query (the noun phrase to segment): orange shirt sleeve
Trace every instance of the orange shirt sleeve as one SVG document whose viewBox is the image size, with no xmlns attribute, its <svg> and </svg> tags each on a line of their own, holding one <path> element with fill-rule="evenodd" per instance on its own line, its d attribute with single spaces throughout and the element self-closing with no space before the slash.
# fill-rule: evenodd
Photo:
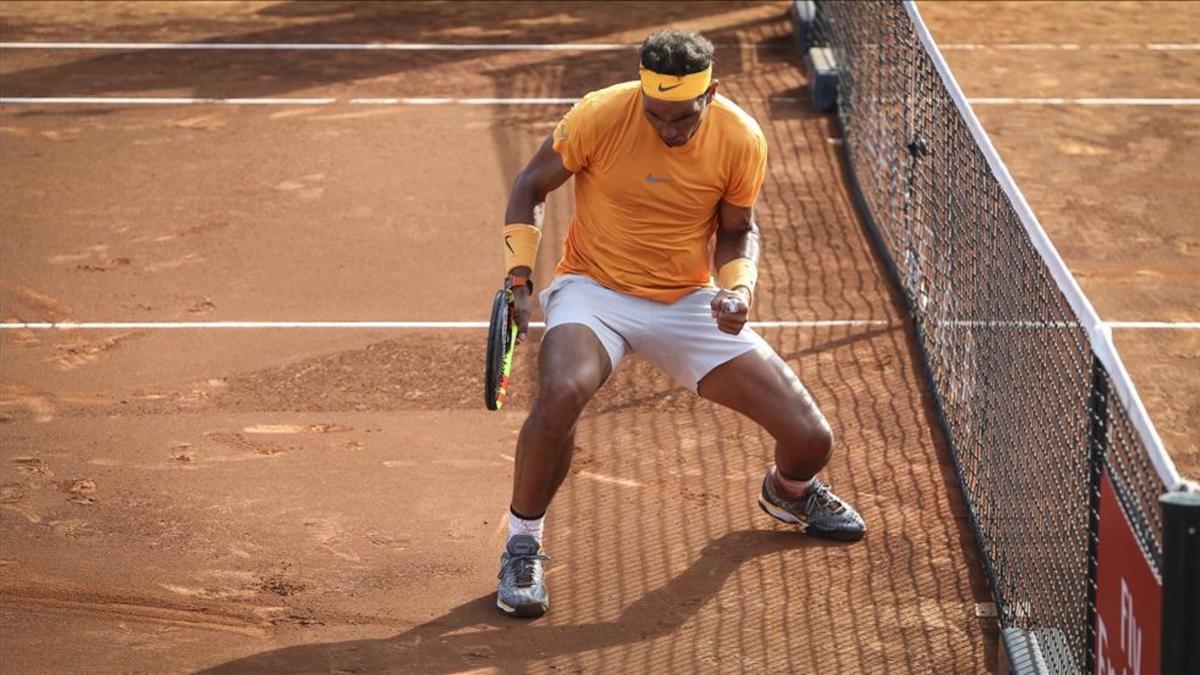
<svg viewBox="0 0 1200 675">
<path fill-rule="evenodd" d="M 565 168 L 572 173 L 578 173 L 590 164 L 595 148 L 595 116 L 594 103 L 587 96 L 574 105 L 555 127 L 553 134 L 553 148 L 561 157 Z"/>
<path fill-rule="evenodd" d="M 727 203 L 742 207 L 751 207 L 755 204 L 765 178 L 767 158 L 767 148 L 765 138 L 759 133 L 753 135 L 752 142 L 747 143 L 741 152 L 733 154 L 734 166 L 731 167 L 731 177 L 723 198 Z"/>
</svg>

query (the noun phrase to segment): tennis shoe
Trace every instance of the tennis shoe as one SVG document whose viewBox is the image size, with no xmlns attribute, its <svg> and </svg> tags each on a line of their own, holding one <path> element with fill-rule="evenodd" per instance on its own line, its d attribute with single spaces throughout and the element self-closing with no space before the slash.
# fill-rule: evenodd
<svg viewBox="0 0 1200 675">
<path fill-rule="evenodd" d="M 505 551 L 501 556 L 501 567 L 498 577 L 497 607 L 508 616 L 523 618 L 534 618 L 542 616 L 548 610 L 549 594 L 545 583 L 544 562 L 550 558 L 542 553 L 540 544 L 534 536 L 521 534 L 510 536 Z"/>
<path fill-rule="evenodd" d="M 761 509 L 774 518 L 784 523 L 798 525 L 801 531 L 813 536 L 842 541 L 854 541 L 863 537 L 866 531 L 865 522 L 853 507 L 833 493 L 827 484 L 814 478 L 803 496 L 794 499 L 778 495 L 771 480 L 772 472 L 768 471 L 757 500 Z"/>
</svg>

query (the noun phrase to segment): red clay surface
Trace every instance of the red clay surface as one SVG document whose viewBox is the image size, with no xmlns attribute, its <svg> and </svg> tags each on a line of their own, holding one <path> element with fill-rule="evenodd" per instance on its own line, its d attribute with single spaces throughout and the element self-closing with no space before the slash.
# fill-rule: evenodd
<svg viewBox="0 0 1200 675">
<path fill-rule="evenodd" d="M 5 3 L 0 10 L 3 40 L 314 42 L 635 42 L 667 22 L 700 27 L 717 42 L 721 87 L 761 121 L 772 150 L 771 172 L 759 209 L 766 244 L 757 319 L 859 319 L 881 325 L 764 331 L 821 402 L 839 441 L 827 478 L 867 517 L 872 532 L 853 546 L 811 541 L 772 524 L 752 502 L 771 444 L 748 420 L 700 401 L 636 359 L 617 372 L 581 421 L 576 464 L 548 519 L 552 613 L 533 623 L 506 620 L 492 606 L 515 435 L 532 396 L 537 347 L 522 349 L 515 398 L 502 414 L 481 410 L 481 330 L 5 331 L 1 334 L 0 610 L 5 668 L 14 672 L 252 670 L 306 672 L 613 671 L 987 672 L 996 662 L 994 622 L 975 614 L 990 599 L 902 315 L 843 185 L 832 120 L 784 97 L 803 97 L 804 74 L 792 50 L 786 3 L 665 4 L 648 11 L 595 3 L 435 4 L 287 3 Z M 502 265 L 495 241 L 508 185 L 564 106 L 364 107 L 341 104 L 309 107 L 5 107 L 0 110 L 0 317 L 4 320 L 481 320 Z M 1088 111 L 1083 131 L 1070 110 L 993 109 L 980 114 L 1057 243 L 1084 229 L 1070 189 L 1097 203 L 1078 248 L 1059 244 L 1106 319 L 1196 320 L 1194 227 L 1188 230 L 1195 137 L 1183 115 L 1158 111 Z M 5 51 L 0 73 L 4 96 L 573 96 L 632 75 L 631 53 L 73 52 Z M 1195 340 L 1170 332 L 1168 350 L 1140 340 L 1124 353 L 1172 450 L 1197 416 L 1160 414 L 1195 402 Z M 941 40 L 1003 42 L 1007 33 L 968 33 L 984 23 L 947 5 L 946 24 L 927 10 Z M 571 204 L 566 189 L 547 208 L 547 242 L 561 241 Z M 1013 41 L 1064 41 L 1065 17 L 1039 38 L 1024 20 Z M 1185 95 L 1143 89 L 1113 92 L 1096 86 L 1052 95 Z M 1137 236 L 1178 246 L 1136 261 Z M 1087 147 L 1123 154 L 1131 144 L 1144 152 L 1116 168 Z M 985 91 L 962 77 L 971 95 L 1041 95 L 1008 87 Z M 1134 271 L 1112 278 L 1115 265 L 1167 275 L 1158 287 Z M 540 284 L 558 252 L 546 245 Z M 1187 41 L 1188 36 L 1155 33 L 1153 41 Z M 1183 368 L 1159 360 L 1179 353 Z"/>
</svg>

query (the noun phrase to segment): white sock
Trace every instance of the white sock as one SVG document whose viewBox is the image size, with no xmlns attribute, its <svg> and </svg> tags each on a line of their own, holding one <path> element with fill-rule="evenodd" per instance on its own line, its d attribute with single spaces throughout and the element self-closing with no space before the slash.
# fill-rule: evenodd
<svg viewBox="0 0 1200 675">
<path fill-rule="evenodd" d="M 540 543 L 542 542 L 545 518 L 545 514 L 535 519 L 523 519 L 514 514 L 510 509 L 508 520 L 509 537 L 520 534 L 533 536 Z"/>
<path fill-rule="evenodd" d="M 773 484 L 779 496 L 791 499 L 795 499 L 803 496 L 812 482 L 812 478 L 801 481 L 790 479 L 779 473 L 776 467 L 772 467 L 771 471 Z"/>
</svg>

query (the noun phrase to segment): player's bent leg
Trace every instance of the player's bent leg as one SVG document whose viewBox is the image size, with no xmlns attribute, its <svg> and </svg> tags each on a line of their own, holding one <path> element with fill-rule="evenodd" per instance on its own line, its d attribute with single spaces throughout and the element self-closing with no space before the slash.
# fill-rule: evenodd
<svg viewBox="0 0 1200 675">
<path fill-rule="evenodd" d="M 536 531 L 518 532 L 510 525 L 510 536 L 501 557 L 496 607 L 509 616 L 528 618 L 542 616 L 549 608 L 549 595 L 544 576 L 544 564 L 548 557 L 543 553 L 540 537 L 541 519 L 569 469 L 576 421 L 586 404 L 607 378 L 611 370 L 609 355 L 591 329 L 581 324 L 564 324 L 552 328 L 543 339 L 540 354 L 539 392 L 518 439 L 510 518 L 520 523 L 538 523 Z"/>
<path fill-rule="evenodd" d="M 746 415 L 767 430 L 776 441 L 775 455 L 776 465 L 765 476 L 758 500 L 761 508 L 777 520 L 798 526 L 801 530 L 813 535 L 840 540 L 857 540 L 865 534 L 866 527 L 860 515 L 847 503 L 832 493 L 829 486 L 814 476 L 828 462 L 832 445 L 832 433 L 828 423 L 796 375 L 773 350 L 761 348 L 741 355 L 718 366 L 699 381 L 698 392 L 701 396 Z"/>
<path fill-rule="evenodd" d="M 513 510 L 521 514 L 535 516 L 544 512 L 569 468 L 575 423 L 586 404 L 609 376 L 611 369 L 608 353 L 590 328 L 582 324 L 563 324 L 550 330 L 541 342 L 539 390 L 531 411 L 522 428 L 517 444 L 512 503 Z"/>
<path fill-rule="evenodd" d="M 777 442 L 775 456 L 776 463 L 782 475 L 799 480 L 808 480 L 828 463 L 832 445 L 832 433 L 827 421 L 798 377 L 777 354 L 765 346 L 743 354 L 716 367 L 699 381 L 697 391 L 702 397 L 742 413 L 763 427 Z"/>
</svg>

